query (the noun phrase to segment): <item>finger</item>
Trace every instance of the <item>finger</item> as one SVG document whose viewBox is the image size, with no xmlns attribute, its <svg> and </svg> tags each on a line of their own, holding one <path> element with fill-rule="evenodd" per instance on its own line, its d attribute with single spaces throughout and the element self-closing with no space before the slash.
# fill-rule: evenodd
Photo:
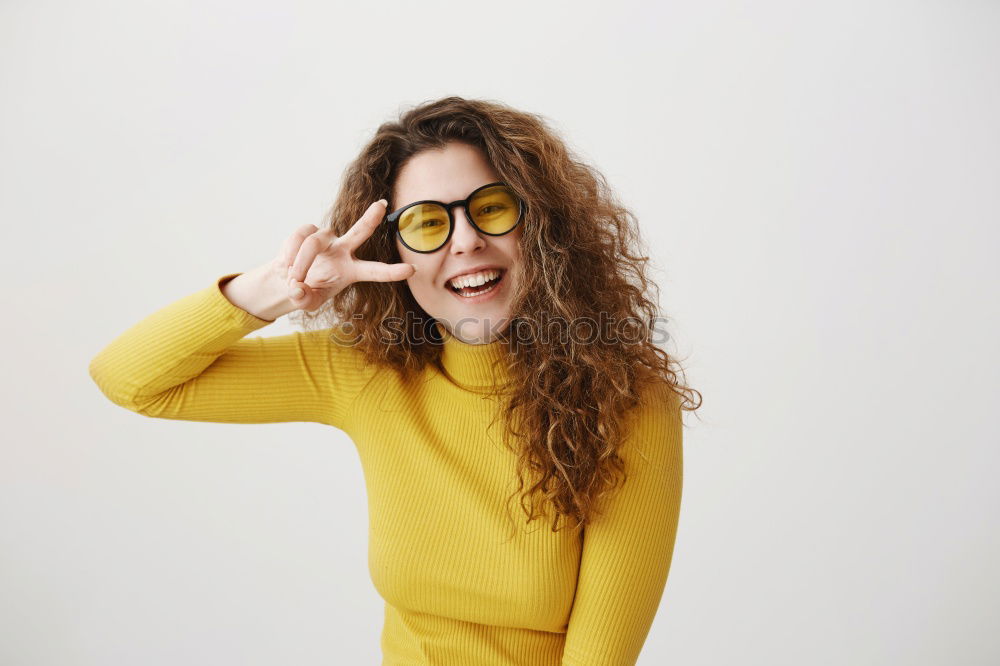
<svg viewBox="0 0 1000 666">
<path fill-rule="evenodd" d="M 355 268 L 356 281 L 376 281 L 380 282 L 395 281 L 406 279 L 413 275 L 417 269 L 412 264 L 404 263 L 390 264 L 374 261 L 355 261 Z"/>
<path fill-rule="evenodd" d="M 306 303 L 312 298 L 312 289 L 306 283 L 290 281 L 288 288 L 288 297 L 291 302 L 298 307 L 302 307 Z"/>
<path fill-rule="evenodd" d="M 374 233 L 375 230 L 384 219 L 386 211 L 386 206 L 384 198 L 372 203 L 361 217 L 340 239 L 352 250 L 357 248 Z"/>
<path fill-rule="evenodd" d="M 302 242 L 288 272 L 289 279 L 300 283 L 305 277 L 316 256 L 322 251 L 329 247 L 330 243 L 334 236 L 330 230 L 319 230 L 306 237 Z"/>
<path fill-rule="evenodd" d="M 319 230 L 314 224 L 307 224 L 300 227 L 290 236 L 283 243 L 281 255 L 283 263 L 282 266 L 287 267 L 292 265 L 300 247 L 305 238 Z"/>
</svg>

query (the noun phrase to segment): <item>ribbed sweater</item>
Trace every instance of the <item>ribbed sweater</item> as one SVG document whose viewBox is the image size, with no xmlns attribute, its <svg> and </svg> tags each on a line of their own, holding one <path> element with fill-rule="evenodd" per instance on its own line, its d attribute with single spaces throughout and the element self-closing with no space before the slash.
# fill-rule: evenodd
<svg viewBox="0 0 1000 666">
<path fill-rule="evenodd" d="M 472 345 L 454 338 L 442 328 L 441 369 L 430 363 L 418 378 L 405 381 L 392 369 L 366 364 L 359 349 L 343 342 L 343 328 L 261 337 L 245 337 L 270 323 L 234 305 L 221 293 L 222 284 L 240 273 L 230 273 L 146 317 L 113 340 L 89 364 L 90 375 L 111 402 L 148 417 L 224 423 L 316 422 L 342 429 L 357 447 L 369 498 L 369 575 L 385 603 L 381 641 L 383 665 L 623 666 L 635 664 L 661 602 L 674 549 L 682 491 L 682 428 L 678 402 L 664 384 L 648 391 L 641 405 L 629 413 L 621 455 L 627 477 L 596 519 L 581 531 L 551 530 L 551 518 L 528 522 L 516 500 L 506 500 L 517 488 L 515 454 L 502 444 L 495 400 L 486 397 L 493 361 L 507 352 L 500 342 Z"/>
</svg>

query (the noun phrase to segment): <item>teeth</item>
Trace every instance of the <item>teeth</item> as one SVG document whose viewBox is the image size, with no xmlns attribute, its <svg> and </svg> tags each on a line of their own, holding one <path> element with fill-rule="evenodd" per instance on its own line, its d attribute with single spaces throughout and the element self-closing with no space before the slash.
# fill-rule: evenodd
<svg viewBox="0 0 1000 666">
<path fill-rule="evenodd" d="M 455 292 L 459 295 L 465 298 L 469 298 L 487 293 L 497 288 L 496 284 L 493 284 L 488 287 L 486 287 L 480 290 L 469 293 L 463 292 Z"/>
<path fill-rule="evenodd" d="M 495 269 L 490 269 L 470 275 L 467 275 L 452 279 L 448 283 L 452 288 L 471 287 L 479 286 L 489 281 L 494 279 L 500 275 L 500 271 Z"/>
</svg>

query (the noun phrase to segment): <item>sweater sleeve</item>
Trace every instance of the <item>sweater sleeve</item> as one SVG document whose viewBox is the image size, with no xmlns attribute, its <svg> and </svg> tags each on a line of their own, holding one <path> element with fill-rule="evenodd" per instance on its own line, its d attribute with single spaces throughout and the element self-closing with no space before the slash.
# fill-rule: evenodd
<svg viewBox="0 0 1000 666">
<path fill-rule="evenodd" d="M 633 666 L 637 660 L 659 606 L 669 572 L 678 524 L 682 487 L 682 424 L 678 396 L 663 383 L 650 392 L 647 400 L 629 415 L 634 418 L 619 454 L 623 461 L 627 479 L 612 495 L 603 512 L 584 528 L 582 552 L 576 594 L 567 629 L 562 662 L 563 666 Z"/>
<path fill-rule="evenodd" d="M 241 273 L 231 273 L 217 279 L 211 286 L 184 297 L 141 320 L 111 342 L 91 360 L 88 372 L 103 394 L 115 404 L 143 415 L 158 418 L 228 423 L 319 422 L 343 429 L 349 406 L 370 375 L 359 352 L 346 343 L 335 340 L 333 329 L 244 339 L 247 334 L 273 322 L 252 315 L 229 301 L 220 290 L 223 283 Z"/>
</svg>

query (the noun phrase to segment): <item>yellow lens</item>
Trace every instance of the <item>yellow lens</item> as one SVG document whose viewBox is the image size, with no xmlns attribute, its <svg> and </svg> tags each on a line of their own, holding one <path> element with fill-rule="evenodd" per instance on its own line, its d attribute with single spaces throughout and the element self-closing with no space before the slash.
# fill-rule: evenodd
<svg viewBox="0 0 1000 666">
<path fill-rule="evenodd" d="M 447 237 L 450 223 L 447 211 L 443 207 L 436 204 L 418 204 L 406 210 L 399 220 L 399 233 L 406 245 L 417 251 L 428 251 L 439 247 Z"/>
<path fill-rule="evenodd" d="M 506 185 L 496 185 L 482 190 L 476 194 L 469 204 L 469 212 L 473 220 L 480 229 L 489 234 L 500 234 L 510 231 L 518 222 L 520 211 L 518 199 Z"/>
</svg>

